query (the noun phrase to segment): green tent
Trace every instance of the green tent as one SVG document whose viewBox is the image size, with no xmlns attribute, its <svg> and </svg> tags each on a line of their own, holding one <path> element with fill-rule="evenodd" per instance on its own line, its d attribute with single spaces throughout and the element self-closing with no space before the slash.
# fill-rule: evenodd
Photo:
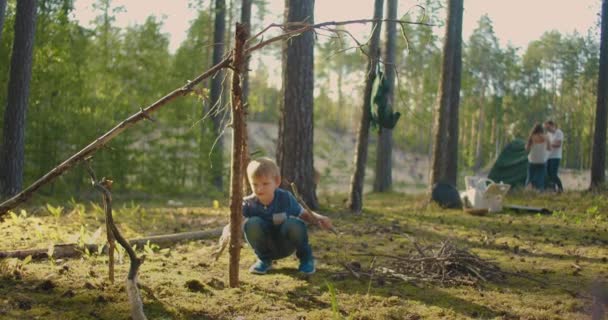
<svg viewBox="0 0 608 320">
<path fill-rule="evenodd" d="M 511 185 L 511 189 L 524 186 L 527 174 L 527 168 L 528 164 L 527 153 L 525 149 L 525 141 L 520 139 L 515 139 L 504 147 L 489 173 L 487 177 L 497 183 L 502 182 Z"/>
</svg>

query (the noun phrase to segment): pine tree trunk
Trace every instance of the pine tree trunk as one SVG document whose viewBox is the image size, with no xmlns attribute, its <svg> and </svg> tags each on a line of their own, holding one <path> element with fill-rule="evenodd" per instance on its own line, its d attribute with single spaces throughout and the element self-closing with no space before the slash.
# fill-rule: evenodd
<svg viewBox="0 0 608 320">
<path fill-rule="evenodd" d="M 463 0 L 449 0 L 448 7 L 448 15 L 442 60 L 442 71 L 439 89 L 439 99 L 434 124 L 434 141 L 430 177 L 430 186 L 439 182 L 448 183 L 456 186 L 457 181 L 458 127 L 459 96 L 461 83 L 462 43 L 462 32 Z"/>
<path fill-rule="evenodd" d="M 283 43 L 283 97 L 279 127 L 277 154 L 277 161 L 281 169 L 281 174 L 284 181 L 295 182 L 304 200 L 313 210 L 319 206 L 316 194 L 316 186 L 314 181 L 313 146 L 313 127 L 314 53 L 314 31 L 308 31 L 298 36 L 290 38 Z M 314 0 L 285 0 L 285 22 L 301 22 L 314 23 Z"/>
<path fill-rule="evenodd" d="M 393 139 L 392 130 L 381 127 L 378 136 L 378 144 L 376 150 L 376 162 L 374 188 L 374 192 L 382 192 L 390 190 L 392 186 L 392 153 Z M 386 45 L 384 55 L 385 73 L 387 84 L 387 91 L 386 95 L 387 103 L 387 109 L 392 112 L 394 103 L 395 69 L 396 35 L 396 22 L 386 22 Z M 387 0 L 387 19 L 396 21 L 398 0 Z"/>
<path fill-rule="evenodd" d="M 7 0 L 0 0 L 0 43 L 2 39 L 3 28 L 5 19 L 6 11 Z"/>
<path fill-rule="evenodd" d="M 601 187 L 605 184 L 606 139 L 606 128 L 608 117 L 607 112 L 608 76 L 608 0 L 602 1 L 600 55 L 597 90 L 597 99 L 596 108 L 595 127 L 593 145 L 591 169 L 591 180 L 590 189 L 597 189 Z"/>
<path fill-rule="evenodd" d="M 213 122 L 215 135 L 220 136 L 222 129 L 222 121 L 225 114 L 225 110 L 223 110 L 224 102 L 222 99 L 222 84 L 224 77 L 224 72 L 220 70 L 215 76 L 211 78 L 210 97 L 211 118 Z M 215 0 L 214 38 L 212 65 L 215 65 L 221 61 L 224 55 L 224 49 L 225 21 L 226 9 L 225 0 Z M 223 187 L 223 146 L 222 140 L 218 139 L 213 151 L 211 159 L 212 171 L 212 179 L 214 186 L 221 190 Z"/>
<path fill-rule="evenodd" d="M 36 24 L 36 16 L 37 0 L 22 0 L 17 2 L 17 8 L 15 24 L 15 33 L 9 78 L 7 102 L 4 117 L 2 160 L 2 170 L 0 177 L 2 181 L 2 197 L 8 197 L 18 193 L 22 189 L 23 181 L 26 114 L 28 103 L 32 65 L 32 61 Z"/>
<path fill-rule="evenodd" d="M 369 58 L 366 71 L 366 78 L 360 123 L 358 129 L 354 160 L 354 165 L 355 169 L 351 178 L 351 182 L 349 200 L 349 207 L 352 213 L 360 213 L 362 209 L 362 199 L 366 164 L 367 160 L 369 135 L 371 94 L 374 77 L 374 68 L 378 62 L 379 56 L 379 43 L 382 23 L 373 23 L 372 28 L 372 35 L 369 44 Z M 383 8 L 384 0 L 375 0 L 374 5 L 374 19 L 379 20 L 383 17 Z"/>
</svg>

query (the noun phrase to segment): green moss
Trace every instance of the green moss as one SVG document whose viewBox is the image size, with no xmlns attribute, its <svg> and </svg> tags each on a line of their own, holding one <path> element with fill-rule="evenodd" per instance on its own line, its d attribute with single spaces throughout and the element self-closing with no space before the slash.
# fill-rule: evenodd
<svg viewBox="0 0 608 320">
<path fill-rule="evenodd" d="M 478 218 L 456 210 L 443 210 L 427 202 L 424 197 L 390 193 L 367 195 L 363 215 L 351 215 L 342 208 L 343 195 L 324 197 L 323 212 L 331 216 L 341 235 L 312 230 L 310 239 L 318 262 L 317 273 L 311 277 L 302 277 L 296 271 L 298 262 L 294 257 L 281 260 L 270 274 L 257 277 L 246 272 L 255 259 L 250 247 L 242 250 L 239 288 L 228 288 L 227 253 L 215 263 L 210 257 L 216 241 L 193 241 L 162 249 L 150 247 L 145 250 L 146 258 L 139 275 L 146 314 L 151 319 L 267 319 L 338 319 L 584 319 L 590 307 L 590 288 L 594 279 L 605 276 L 607 259 L 608 201 L 605 197 L 579 193 L 567 193 L 562 195 L 517 193 L 509 196 L 508 203 L 548 207 L 557 210 L 553 215 L 543 216 L 507 212 Z M 93 253 L 78 259 L 23 262 L 8 258 L 0 263 L 0 318 L 14 319 L 33 318 L 64 319 L 129 319 L 129 310 L 124 284 L 129 260 L 116 264 L 116 282 L 111 284 L 107 278 L 107 257 Z M 507 272 L 524 272 L 526 276 L 541 280 L 545 285 L 521 277 L 511 276 L 501 283 L 484 283 L 474 287 L 466 286 L 444 287 L 435 284 L 359 280 L 347 274 L 342 264 L 355 261 L 368 269 L 375 253 L 406 255 L 413 248 L 406 234 L 425 244 L 448 239 L 486 259 L 491 259 Z M 89 204 L 82 208 L 66 204 L 59 218 L 42 207 L 30 207 L 25 213 L 13 215 L 0 225 L 0 247 L 5 249 L 46 248 L 50 243 L 85 241 L 103 242 L 106 232 L 96 231 L 105 224 L 99 208 Z M 202 207 L 192 203 L 187 207 L 172 207 L 150 204 L 143 206 L 128 203 L 116 205 L 115 219 L 127 237 L 215 228 L 228 222 L 228 209 L 222 208 Z M 375 265 L 386 265 L 387 260 L 377 259 Z M 336 289 L 333 293 L 328 290 L 328 282 Z"/>
</svg>

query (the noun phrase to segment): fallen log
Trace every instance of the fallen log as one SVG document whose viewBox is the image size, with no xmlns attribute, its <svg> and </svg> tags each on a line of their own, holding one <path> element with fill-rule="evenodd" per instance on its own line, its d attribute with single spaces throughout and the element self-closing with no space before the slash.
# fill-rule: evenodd
<svg viewBox="0 0 608 320">
<path fill-rule="evenodd" d="M 139 247 L 146 245 L 148 241 L 152 244 L 163 245 L 184 241 L 210 239 L 218 237 L 222 234 L 222 228 L 208 230 L 189 232 L 153 236 L 128 240 L 131 246 L 136 245 Z M 52 254 L 52 258 L 68 258 L 80 256 L 86 249 L 90 252 L 97 252 L 99 248 L 99 244 L 86 244 L 83 246 L 73 243 L 67 244 L 58 244 L 53 247 Z M 0 251 L 0 259 L 5 258 L 14 258 L 23 259 L 30 256 L 34 259 L 48 259 L 49 248 L 44 249 L 32 249 L 9 251 Z M 105 252 L 108 248 L 107 244 L 104 244 L 102 250 Z"/>
</svg>

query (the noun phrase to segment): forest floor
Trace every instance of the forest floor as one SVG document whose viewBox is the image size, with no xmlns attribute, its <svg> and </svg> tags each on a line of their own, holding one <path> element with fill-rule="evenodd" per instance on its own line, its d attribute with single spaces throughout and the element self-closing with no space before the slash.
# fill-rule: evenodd
<svg viewBox="0 0 608 320">
<path fill-rule="evenodd" d="M 275 269 L 263 276 L 248 274 L 247 269 L 256 260 L 248 245 L 242 249 L 240 272 L 240 288 L 228 288 L 228 253 L 215 262 L 210 257 L 217 240 L 190 241 L 163 248 L 151 244 L 138 249 L 138 254 L 146 256 L 139 275 L 145 312 L 152 319 L 588 319 L 592 301 L 590 290 L 594 282 L 606 276 L 608 252 L 608 199 L 604 196 L 568 192 L 564 194 L 510 194 L 506 203 L 542 206 L 556 210 L 550 215 L 526 214 L 507 212 L 478 217 L 456 210 L 446 210 L 426 203 L 423 197 L 395 193 L 366 195 L 363 215 L 350 215 L 343 207 L 343 196 L 322 197 L 322 212 L 332 218 L 341 235 L 313 229 L 310 236 L 317 263 L 317 273 L 307 278 L 297 273 L 297 259 L 292 257 L 279 261 Z M 129 262 L 123 252 L 119 252 L 115 284 L 108 280 L 107 256 L 86 251 L 80 258 L 41 260 L 0 259 L 0 319 L 129 319 L 129 309 L 124 283 Z M 379 255 L 411 256 L 414 251 L 412 237 L 422 244 L 433 244 L 447 239 L 484 259 L 490 259 L 509 275 L 503 280 L 480 281 L 473 285 L 444 285 L 426 281 L 389 279 L 380 274 L 359 279 L 347 271 L 344 265 L 369 269 L 375 256 L 374 267 L 391 267 L 394 260 Z M 82 204 L 71 201 L 59 205 L 31 206 L 16 211 L 0 224 L 0 249 L 47 248 L 51 245 L 64 242 L 104 242 L 103 209 L 92 203 Z M 198 200 L 179 205 L 115 203 L 115 219 L 127 238 L 158 234 L 217 228 L 227 223 L 229 208 Z"/>
</svg>

